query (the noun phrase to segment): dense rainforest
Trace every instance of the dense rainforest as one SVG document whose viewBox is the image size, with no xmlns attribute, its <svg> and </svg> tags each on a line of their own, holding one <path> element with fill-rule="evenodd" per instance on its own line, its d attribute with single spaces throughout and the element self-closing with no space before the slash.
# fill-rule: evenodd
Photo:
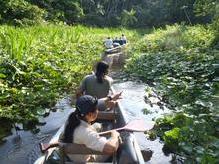
<svg viewBox="0 0 219 164">
<path fill-rule="evenodd" d="M 156 128 L 151 133 L 151 138 L 158 136 L 163 140 L 168 148 L 175 153 L 184 157 L 186 163 L 219 163 L 219 155 L 219 77 L 219 0 L 213 0 L 82 0 L 0 0 L 0 112 L 0 140 L 11 133 L 11 128 L 21 123 L 24 130 L 31 130 L 35 133 L 39 132 L 36 125 L 44 125 L 39 121 L 39 117 L 46 117 L 53 108 L 57 100 L 73 93 L 83 77 L 91 71 L 95 62 L 100 59 L 100 54 L 104 50 L 103 41 L 108 35 L 112 37 L 120 36 L 123 32 L 129 40 L 128 54 L 129 58 L 125 66 L 125 72 L 130 76 L 139 78 L 150 86 L 145 89 L 145 101 L 152 104 L 151 98 L 157 96 L 160 101 L 155 103 L 161 107 L 165 106 L 172 110 L 172 114 L 164 116 L 156 120 Z"/>
<path fill-rule="evenodd" d="M 160 26 L 184 21 L 188 24 L 201 23 L 210 23 L 217 10 L 216 7 L 217 0 L 164 0 L 119 0 L 121 1 L 113 0 L 0 0 L 0 22 L 3 23 L 19 25 L 27 25 L 39 23 L 45 21 L 50 21 L 57 22 L 62 21 L 68 24 L 74 24 L 78 23 L 82 24 L 98 26 L 126 26 L 131 27 Z"/>
</svg>

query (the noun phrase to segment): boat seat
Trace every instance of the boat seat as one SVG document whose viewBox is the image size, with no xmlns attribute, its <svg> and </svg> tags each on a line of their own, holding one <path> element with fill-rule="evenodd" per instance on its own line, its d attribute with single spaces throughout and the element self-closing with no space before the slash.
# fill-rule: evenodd
<svg viewBox="0 0 219 164">
<path fill-rule="evenodd" d="M 112 57 L 121 55 L 122 53 L 123 52 L 120 52 L 116 53 L 107 55 L 108 57 Z"/>
<path fill-rule="evenodd" d="M 88 149 L 85 145 L 79 144 L 70 143 L 66 144 L 62 147 L 59 150 L 59 151 L 61 154 L 61 159 L 60 163 L 63 164 L 73 164 L 73 162 L 65 160 L 67 159 L 65 158 L 70 159 L 67 156 L 67 154 L 81 154 L 79 155 L 85 154 L 102 155 L 106 155 L 105 153 L 93 150 L 89 148 Z M 110 163 L 108 162 L 87 162 L 91 164 L 91 163 L 96 164 L 111 164 L 111 161 Z"/>
<path fill-rule="evenodd" d="M 110 120 L 111 121 L 115 119 L 115 115 L 118 114 L 112 110 L 108 111 L 99 111 L 97 119 L 100 120 Z"/>
<path fill-rule="evenodd" d="M 105 50 L 106 55 L 107 54 L 114 53 L 120 51 L 121 51 L 121 46 L 117 46 L 119 47 L 115 47 L 110 49 Z"/>
<path fill-rule="evenodd" d="M 87 162 L 87 164 L 112 164 L 114 162 Z"/>
<path fill-rule="evenodd" d="M 89 154 L 102 155 L 106 155 L 102 152 L 96 151 L 86 147 L 85 145 L 72 143 L 68 143 L 67 145 L 66 143 L 62 149 L 63 150 L 65 154 Z"/>
<path fill-rule="evenodd" d="M 88 162 L 85 164 L 113 164 L 113 162 Z M 72 162 L 65 162 L 65 164 L 75 164 Z"/>
</svg>

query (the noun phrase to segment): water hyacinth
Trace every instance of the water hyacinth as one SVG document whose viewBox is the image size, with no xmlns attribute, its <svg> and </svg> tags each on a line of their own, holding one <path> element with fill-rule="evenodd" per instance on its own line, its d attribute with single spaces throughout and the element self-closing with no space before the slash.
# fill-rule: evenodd
<svg viewBox="0 0 219 164">
<path fill-rule="evenodd" d="M 128 62 L 126 66 L 126 72 L 134 76 L 139 77 L 154 88 L 159 96 L 161 101 L 165 102 L 165 105 L 174 111 L 173 115 L 167 116 L 157 120 L 157 133 L 164 141 L 167 146 L 176 153 L 186 157 L 185 162 L 212 163 L 217 163 L 218 157 L 218 143 L 218 128 L 218 93 L 219 89 L 218 80 L 217 81 L 219 75 L 217 67 L 219 50 L 214 49 L 213 41 L 215 40 L 214 30 L 208 27 L 199 25 L 190 27 L 191 26 L 172 25 L 174 26 L 168 26 L 164 29 L 155 29 L 153 33 L 147 35 L 138 42 L 132 52 L 133 55 Z M 150 85 L 154 83 L 157 85 Z"/>
</svg>

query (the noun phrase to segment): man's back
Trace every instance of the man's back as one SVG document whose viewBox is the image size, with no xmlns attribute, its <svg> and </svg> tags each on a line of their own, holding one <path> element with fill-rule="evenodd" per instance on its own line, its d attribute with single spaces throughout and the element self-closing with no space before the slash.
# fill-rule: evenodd
<svg viewBox="0 0 219 164">
<path fill-rule="evenodd" d="M 93 75 L 89 75 L 85 77 L 84 84 L 85 94 L 95 96 L 98 98 L 102 98 L 106 97 L 109 93 L 110 88 L 111 84 L 111 80 L 112 80 L 110 77 L 106 76 L 106 77 L 103 81 L 103 83 L 99 83 L 97 80 L 97 79 L 96 75 L 92 74 Z"/>
<path fill-rule="evenodd" d="M 109 38 L 105 40 L 105 47 L 108 48 L 112 48 L 113 46 L 113 41 Z"/>
</svg>

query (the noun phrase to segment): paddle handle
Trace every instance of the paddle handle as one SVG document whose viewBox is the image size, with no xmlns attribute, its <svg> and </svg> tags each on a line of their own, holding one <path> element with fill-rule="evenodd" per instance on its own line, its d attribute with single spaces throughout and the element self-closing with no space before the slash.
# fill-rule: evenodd
<svg viewBox="0 0 219 164">
<path fill-rule="evenodd" d="M 98 133 L 100 135 L 105 135 L 112 132 L 113 131 L 120 131 L 126 129 L 123 127 L 121 128 L 119 128 L 106 131 Z"/>
</svg>

